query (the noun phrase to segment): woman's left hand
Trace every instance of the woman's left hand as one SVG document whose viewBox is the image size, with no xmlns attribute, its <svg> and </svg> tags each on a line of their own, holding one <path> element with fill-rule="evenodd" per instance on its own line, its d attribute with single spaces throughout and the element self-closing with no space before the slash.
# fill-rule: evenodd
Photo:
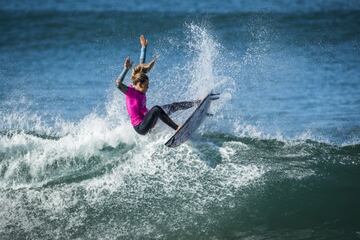
<svg viewBox="0 0 360 240">
<path fill-rule="evenodd" d="M 143 36 L 145 35 L 141 35 L 140 38 L 140 43 L 142 47 L 146 47 L 148 44 L 148 40 Z"/>
</svg>

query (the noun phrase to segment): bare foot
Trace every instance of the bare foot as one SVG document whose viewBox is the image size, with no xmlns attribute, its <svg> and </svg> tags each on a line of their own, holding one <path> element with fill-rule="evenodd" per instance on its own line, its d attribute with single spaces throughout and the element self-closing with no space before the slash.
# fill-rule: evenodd
<svg viewBox="0 0 360 240">
<path fill-rule="evenodd" d="M 176 130 L 177 133 L 180 129 L 182 125 L 179 125 Z"/>
</svg>

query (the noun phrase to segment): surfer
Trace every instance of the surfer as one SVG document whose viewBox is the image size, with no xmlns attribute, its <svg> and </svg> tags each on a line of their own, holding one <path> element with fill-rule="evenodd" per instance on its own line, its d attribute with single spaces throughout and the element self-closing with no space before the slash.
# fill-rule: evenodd
<svg viewBox="0 0 360 240">
<path fill-rule="evenodd" d="M 138 134 L 145 135 L 155 126 L 159 118 L 170 127 L 177 131 L 180 127 L 168 115 L 179 110 L 184 110 L 192 107 L 201 101 L 194 101 L 178 102 L 162 106 L 157 105 L 148 110 L 146 106 L 146 95 L 149 85 L 149 79 L 147 74 L 155 64 L 156 58 L 155 58 L 147 64 L 145 63 L 148 41 L 142 34 L 140 37 L 141 50 L 140 57 L 140 63 L 133 69 L 131 78 L 133 83 L 127 86 L 123 82 L 123 81 L 127 73 L 132 66 L 132 63 L 129 57 L 125 58 L 124 67 L 121 73 L 116 80 L 116 85 L 121 92 L 125 94 L 127 111 L 130 117 L 131 123 Z"/>
</svg>

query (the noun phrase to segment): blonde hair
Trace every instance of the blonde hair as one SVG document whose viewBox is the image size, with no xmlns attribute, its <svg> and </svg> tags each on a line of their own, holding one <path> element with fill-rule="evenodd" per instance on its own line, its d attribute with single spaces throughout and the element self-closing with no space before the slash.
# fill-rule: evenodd
<svg viewBox="0 0 360 240">
<path fill-rule="evenodd" d="M 137 72 L 135 75 L 133 71 L 132 79 L 133 85 L 137 85 L 137 83 L 143 84 L 148 81 L 148 76 L 143 72 Z"/>
<path fill-rule="evenodd" d="M 141 73 L 145 74 L 149 72 L 151 70 L 152 66 L 151 64 L 140 64 L 138 65 L 133 69 L 131 78 L 132 78 L 133 81 L 135 81 Z"/>
</svg>

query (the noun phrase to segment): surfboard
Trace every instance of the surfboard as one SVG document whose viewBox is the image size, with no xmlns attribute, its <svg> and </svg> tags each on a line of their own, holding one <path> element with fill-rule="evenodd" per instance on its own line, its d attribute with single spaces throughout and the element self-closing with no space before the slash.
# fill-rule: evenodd
<svg viewBox="0 0 360 240">
<path fill-rule="evenodd" d="M 205 117 L 211 115 L 208 112 L 212 99 L 213 100 L 219 99 L 218 95 L 220 94 L 209 93 L 200 103 L 198 106 L 177 132 L 164 144 L 168 147 L 176 147 L 180 145 L 189 139 L 195 131 L 201 124 Z"/>
</svg>

